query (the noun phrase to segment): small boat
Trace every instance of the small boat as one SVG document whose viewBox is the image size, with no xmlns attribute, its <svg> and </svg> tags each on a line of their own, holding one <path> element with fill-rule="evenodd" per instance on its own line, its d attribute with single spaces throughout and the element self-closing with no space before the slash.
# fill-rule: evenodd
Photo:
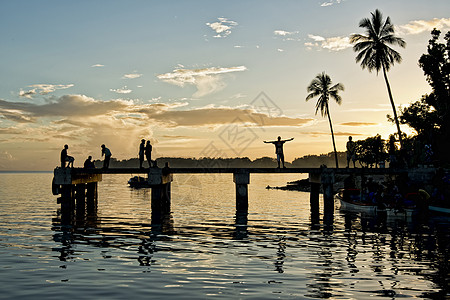
<svg viewBox="0 0 450 300">
<path fill-rule="evenodd" d="M 446 214 L 450 216 L 450 208 L 438 206 L 433 205 L 429 205 L 428 207 L 431 212 L 441 213 L 442 214 Z"/>
<path fill-rule="evenodd" d="M 340 209 L 366 213 L 376 213 L 378 207 L 372 203 L 364 202 L 360 200 L 360 189 L 342 189 L 336 194 L 335 198 L 340 202 Z"/>
<path fill-rule="evenodd" d="M 139 176 L 133 176 L 135 177 L 131 177 L 128 181 L 129 186 L 132 188 L 150 188 L 150 185 L 147 178 Z"/>
<path fill-rule="evenodd" d="M 403 205 L 389 206 L 384 203 L 375 203 L 366 196 L 368 195 L 363 195 L 363 200 L 361 200 L 361 194 L 359 189 L 342 189 L 336 194 L 335 198 L 340 202 L 340 209 L 345 210 L 361 213 L 368 214 L 386 213 L 390 217 L 410 217 L 417 212 L 417 208 L 411 201 L 414 195 L 410 194 L 406 195 L 404 200 Z"/>
</svg>

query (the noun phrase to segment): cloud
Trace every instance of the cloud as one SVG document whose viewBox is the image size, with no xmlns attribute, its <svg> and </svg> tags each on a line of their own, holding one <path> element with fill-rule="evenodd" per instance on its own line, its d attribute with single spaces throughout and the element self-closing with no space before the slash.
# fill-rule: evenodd
<svg viewBox="0 0 450 300">
<path fill-rule="evenodd" d="M 435 18 L 431 20 L 416 20 L 412 21 L 407 24 L 397 26 L 396 29 L 397 33 L 403 35 L 408 35 L 419 34 L 425 32 L 431 32 L 435 28 L 437 29 L 450 28 L 450 18 L 443 18 L 439 19 Z"/>
<path fill-rule="evenodd" d="M 63 85 L 43 84 L 35 84 L 33 85 L 27 86 L 32 88 L 32 89 L 28 91 L 23 91 L 22 89 L 19 93 L 19 96 L 22 97 L 29 98 L 27 99 L 32 99 L 32 97 L 38 93 L 41 95 L 46 95 L 53 92 L 58 89 L 66 89 L 74 86 L 74 84 Z"/>
<path fill-rule="evenodd" d="M 299 32 L 300 31 L 291 31 L 291 32 L 283 30 L 275 30 L 274 33 L 274 35 L 278 37 L 278 36 L 282 37 L 282 40 L 285 41 L 300 41 L 300 39 L 295 37 Z"/>
<path fill-rule="evenodd" d="M 222 90 L 226 86 L 221 77 L 223 74 L 235 72 L 240 72 L 248 69 L 244 66 L 239 66 L 237 67 L 229 67 L 227 68 L 215 67 L 199 69 L 176 69 L 169 73 L 157 75 L 157 78 L 166 82 L 172 84 L 182 87 L 186 85 L 195 85 L 198 91 L 192 96 L 196 97 L 200 97 Z"/>
<path fill-rule="evenodd" d="M 56 118 L 53 124 L 64 124 L 79 127 L 89 126 L 93 124 L 98 128 L 102 120 L 113 119 L 121 124 L 133 124 L 141 126 L 147 126 L 151 124 L 169 128 L 178 127 L 195 127 L 223 125 L 231 123 L 237 118 L 249 126 L 302 126 L 313 121 L 313 119 L 282 116 L 273 116 L 259 112 L 251 108 L 233 107 L 218 107 L 210 106 L 192 109 L 181 109 L 188 104 L 184 102 L 172 103 L 162 103 L 138 104 L 130 100 L 112 100 L 106 101 L 98 100 L 82 95 L 64 95 L 52 103 L 38 104 L 23 102 L 11 102 L 0 100 L 0 115 L 4 116 L 8 112 L 14 111 L 17 115 L 21 114 L 30 121 L 36 122 L 41 118 Z M 18 118 L 16 122 L 22 122 Z"/>
<path fill-rule="evenodd" d="M 104 67 L 104 65 L 102 64 L 95 64 L 90 67 L 96 68 L 99 67 Z"/>
<path fill-rule="evenodd" d="M 213 37 L 220 38 L 226 37 L 231 34 L 231 29 L 237 25 L 238 25 L 238 23 L 234 21 L 229 20 L 226 18 L 220 17 L 222 18 L 218 18 L 218 21 L 213 23 L 206 23 L 206 25 L 216 32 L 216 33 L 217 34 Z"/>
<path fill-rule="evenodd" d="M 128 89 L 126 86 L 118 89 L 110 89 L 110 91 L 120 94 L 128 94 L 132 92 L 132 90 Z"/>
<path fill-rule="evenodd" d="M 274 33 L 275 35 L 282 36 L 287 36 L 297 34 L 299 33 L 299 31 L 295 31 L 291 32 L 283 30 L 275 30 Z"/>
<path fill-rule="evenodd" d="M 20 92 L 19 90 L 19 96 L 22 97 L 30 99 L 32 99 L 32 98 L 36 93 L 36 89 L 30 89 L 32 90 L 25 91 L 21 90 Z"/>
<path fill-rule="evenodd" d="M 279 52 L 284 52 L 286 50 L 279 48 L 276 50 Z"/>
<path fill-rule="evenodd" d="M 25 115 L 24 115 L 18 110 L 12 110 L 4 109 L 6 110 L 0 109 L 0 117 L 2 117 L 8 120 L 18 123 L 34 123 L 35 119 L 29 116 Z"/>
<path fill-rule="evenodd" d="M 126 74 L 121 78 L 126 79 L 134 79 L 142 77 L 142 74 L 132 73 L 128 74 Z"/>
<path fill-rule="evenodd" d="M 339 4 L 343 1 L 341 0 L 330 0 L 332 1 L 324 2 L 319 6 L 325 7 L 330 6 L 331 6 L 335 4 Z"/>
<path fill-rule="evenodd" d="M 368 122 L 343 122 L 345 123 L 341 123 L 338 125 L 351 126 L 373 126 L 378 125 L 378 123 Z"/>
<path fill-rule="evenodd" d="M 306 45 L 308 49 L 319 48 L 327 49 L 331 51 L 339 51 L 352 47 L 352 45 L 348 36 L 340 37 L 331 37 L 327 38 L 310 34 L 307 36 L 313 41 L 311 42 L 306 42 L 305 45 Z"/>
<path fill-rule="evenodd" d="M 334 135 L 337 136 L 356 136 L 363 135 L 358 133 L 342 132 L 334 132 Z M 324 135 L 328 136 L 332 134 L 329 132 L 307 132 L 304 134 L 308 134 L 314 136 L 320 136 Z"/>
</svg>

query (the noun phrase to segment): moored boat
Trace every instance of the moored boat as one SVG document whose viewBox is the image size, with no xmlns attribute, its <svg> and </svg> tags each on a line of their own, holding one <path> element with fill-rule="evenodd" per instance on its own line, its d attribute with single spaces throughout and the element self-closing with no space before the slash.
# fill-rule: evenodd
<svg viewBox="0 0 450 300">
<path fill-rule="evenodd" d="M 132 188 L 149 188 L 150 186 L 150 185 L 147 178 L 139 176 L 133 176 L 135 177 L 131 177 L 128 181 L 129 186 Z"/>
<path fill-rule="evenodd" d="M 373 199 L 367 195 L 361 195 L 360 190 L 358 189 L 342 189 L 336 194 L 335 198 L 340 202 L 340 209 L 350 211 L 367 214 L 386 213 L 390 217 L 410 217 L 417 212 L 417 207 L 411 200 L 416 194 L 409 194 L 402 200 L 401 204 L 397 202 L 395 205 L 386 201 L 377 202 L 374 197 Z"/>
<path fill-rule="evenodd" d="M 446 214 L 450 216 L 450 208 L 442 207 L 441 206 L 429 205 L 429 207 L 428 207 L 431 212 Z"/>
</svg>

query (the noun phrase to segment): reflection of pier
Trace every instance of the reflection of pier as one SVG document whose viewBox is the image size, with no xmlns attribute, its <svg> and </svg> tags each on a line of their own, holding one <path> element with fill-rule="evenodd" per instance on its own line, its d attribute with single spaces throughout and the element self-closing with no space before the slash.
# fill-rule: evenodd
<svg viewBox="0 0 450 300">
<path fill-rule="evenodd" d="M 248 185 L 250 181 L 250 173 L 282 174 L 280 173 L 308 174 L 311 187 L 310 199 L 312 216 L 314 217 L 319 214 L 319 194 L 320 186 L 322 184 L 325 215 L 332 216 L 334 208 L 334 195 L 333 185 L 335 181 L 335 174 L 351 174 L 363 176 L 374 175 L 391 175 L 403 173 L 422 173 L 417 171 L 398 169 L 374 169 L 352 168 L 339 169 L 322 167 L 317 168 L 195 168 L 155 168 L 148 169 L 130 168 L 96 169 L 70 168 L 56 168 L 54 172 L 53 189 L 54 194 L 61 194 L 59 201 L 63 210 L 75 208 L 75 200 L 77 208 L 85 205 L 89 209 L 96 206 L 97 196 L 97 183 L 102 180 L 102 174 L 147 174 L 151 190 L 151 203 L 153 211 L 170 212 L 171 194 L 171 183 L 173 179 L 173 174 L 182 174 L 229 173 L 233 174 L 233 180 L 235 184 L 236 198 L 236 211 L 248 211 Z"/>
</svg>

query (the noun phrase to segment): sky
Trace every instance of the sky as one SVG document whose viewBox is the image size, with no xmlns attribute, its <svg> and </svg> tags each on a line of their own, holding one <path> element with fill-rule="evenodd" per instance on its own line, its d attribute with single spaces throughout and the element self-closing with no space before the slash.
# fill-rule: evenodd
<svg viewBox="0 0 450 300">
<path fill-rule="evenodd" d="M 403 61 L 393 66 L 388 74 L 396 106 L 401 107 L 418 100 L 431 90 L 417 62 L 426 49 L 431 30 L 437 28 L 444 32 L 450 30 L 450 2 L 446 0 L 370 1 L 366 0 L 198 1 L 145 1 L 129 0 L 63 1 L 1 0 L 0 31 L 2 39 L 0 50 L 0 170 L 53 170 L 59 163 L 60 152 L 65 144 L 69 145 L 68 154 L 75 157 L 75 166 L 81 166 L 88 155 L 101 160 L 101 144 L 105 144 L 118 160 L 137 158 L 140 139 L 151 140 L 153 147 L 153 157 L 248 157 L 252 159 L 265 156 L 275 157 L 273 145 L 262 143 L 280 137 L 295 139 L 285 144 L 285 155 L 288 162 L 305 155 L 327 153 L 333 150 L 328 120 L 315 113 L 315 99 L 306 101 L 307 87 L 317 74 L 325 71 L 334 82 L 344 84 L 341 106 L 330 101 L 330 111 L 338 151 L 344 151 L 349 134 L 357 141 L 378 134 L 385 138 L 396 131 L 395 126 L 385 117 L 392 112 L 383 76 L 363 69 L 355 61 L 355 54 L 349 41 L 350 34 L 365 32 L 357 24 L 377 9 L 395 25 L 396 34 L 407 42 L 406 48 L 394 48 L 402 55 Z M 408 127 L 401 127 L 406 133 L 413 133 Z"/>
</svg>

